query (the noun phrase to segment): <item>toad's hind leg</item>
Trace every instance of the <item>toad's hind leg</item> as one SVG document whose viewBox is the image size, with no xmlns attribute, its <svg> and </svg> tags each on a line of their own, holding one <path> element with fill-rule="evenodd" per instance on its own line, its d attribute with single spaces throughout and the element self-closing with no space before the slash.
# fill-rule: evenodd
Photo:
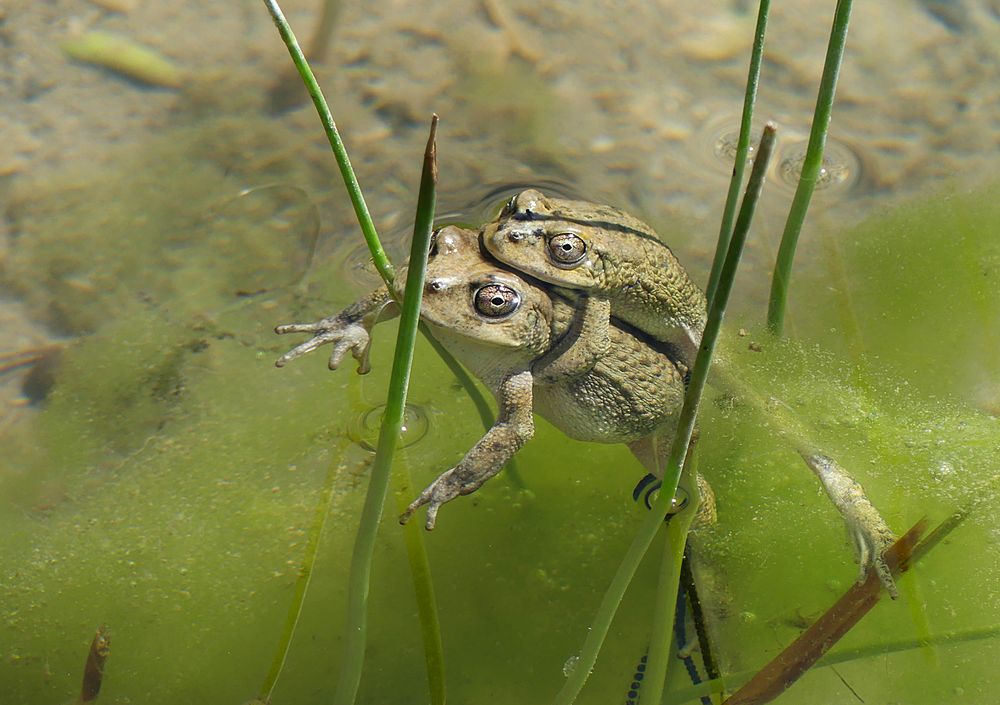
<svg viewBox="0 0 1000 705">
<path fill-rule="evenodd" d="M 855 480 L 832 458 L 819 453 L 799 450 L 800 456 L 820 480 L 827 494 L 843 518 L 854 544 L 860 568 L 859 583 L 865 579 L 868 567 L 872 567 L 892 598 L 898 598 L 898 591 L 889 566 L 883 554 L 895 540 L 895 536 L 866 494 L 862 486 Z"/>
</svg>

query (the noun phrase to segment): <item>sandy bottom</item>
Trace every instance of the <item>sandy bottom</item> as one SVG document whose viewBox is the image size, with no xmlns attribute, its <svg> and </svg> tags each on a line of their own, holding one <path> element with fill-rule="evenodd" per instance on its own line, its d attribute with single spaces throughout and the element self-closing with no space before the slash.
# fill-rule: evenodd
<svg viewBox="0 0 1000 705">
<path fill-rule="evenodd" d="M 551 178 L 590 200 L 606 200 L 652 221 L 701 280 L 712 248 L 729 171 L 755 15 L 728 2 L 534 3 L 517 0 L 447 3 L 380 2 L 344 3 L 326 55 L 316 64 L 377 223 L 384 233 L 400 234 L 408 227 L 428 117 L 441 114 L 441 212 L 481 218 L 483 201 L 499 187 Z M 24 287 L 9 286 L 13 259 L 25 233 L 44 228 L 52 207 L 25 216 L 23 204 L 40 200 L 56 204 L 94 179 L 130 168 L 129 157 L 162 135 L 182 126 L 190 132 L 223 114 L 230 120 L 237 159 L 245 157 L 231 191 L 292 178 L 322 206 L 322 239 L 355 229 L 313 109 L 304 103 L 277 113 L 271 109 L 277 91 L 303 98 L 263 4 L 140 0 L 15 0 L 0 11 L 0 197 L 7 201 L 0 222 L 0 353 L 17 352 L 68 334 L 35 306 L 20 306 Z M 996 171 L 1000 121 L 1000 20 L 995 0 L 958 3 L 861 3 L 855 10 L 832 129 L 828 178 L 817 194 L 809 225 L 833 227 L 955 179 L 970 182 Z M 763 203 L 760 232 L 747 257 L 750 271 L 767 273 L 806 139 L 833 3 L 812 0 L 777 9 L 771 20 L 757 115 L 778 121 L 782 134 L 771 187 Z M 159 53 L 176 66 L 183 78 L 179 88 L 152 85 L 68 57 L 63 43 L 92 31 L 111 32 Z M 305 46 L 310 46 L 321 3 L 289 0 L 283 6 Z M 16 372 L 5 373 L 0 404 L 19 409 L 21 391 Z M 281 158 L 304 163 L 306 175 L 271 168 Z M 47 274 L 39 271 L 38 287 L 53 286 Z M 178 184 L 188 177 L 182 165 L 173 172 Z M 679 223 L 676 243 L 669 228 Z M 264 138 L 271 129 L 278 145 Z"/>
</svg>

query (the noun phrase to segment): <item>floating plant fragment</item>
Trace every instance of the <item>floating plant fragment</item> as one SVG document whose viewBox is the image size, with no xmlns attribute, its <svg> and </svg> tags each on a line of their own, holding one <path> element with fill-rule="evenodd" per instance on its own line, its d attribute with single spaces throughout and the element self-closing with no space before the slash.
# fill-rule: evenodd
<svg viewBox="0 0 1000 705">
<path fill-rule="evenodd" d="M 96 701 L 102 685 L 106 661 L 110 651 L 110 636 L 106 627 L 102 624 L 97 630 L 91 644 L 85 666 L 82 686 L 80 695 L 77 701 L 77 705 L 82 705 Z"/>
<path fill-rule="evenodd" d="M 93 31 L 63 42 L 61 48 L 70 57 L 81 62 L 103 67 L 122 75 L 153 86 L 178 88 L 184 83 L 184 71 L 175 63 L 154 50 L 121 36 L 103 32 Z"/>
</svg>

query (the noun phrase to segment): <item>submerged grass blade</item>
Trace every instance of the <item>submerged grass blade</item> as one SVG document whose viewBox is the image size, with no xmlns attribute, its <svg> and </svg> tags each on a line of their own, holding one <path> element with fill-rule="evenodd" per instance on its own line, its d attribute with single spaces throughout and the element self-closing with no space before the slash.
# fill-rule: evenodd
<svg viewBox="0 0 1000 705">
<path fill-rule="evenodd" d="M 342 4 L 340 0 L 323 0 L 320 15 L 314 29 L 305 56 L 313 63 L 322 62 L 326 59 Z M 290 70 L 281 72 L 269 92 L 270 109 L 272 113 L 280 113 L 295 107 L 305 102 L 305 98 L 295 80 L 295 71 L 293 66 Z"/>
<path fill-rule="evenodd" d="M 333 152 L 364 236 L 372 255 L 373 262 L 379 274 L 391 291 L 394 271 L 382 247 L 347 153 L 327 103 L 311 69 L 297 41 L 276 0 L 263 0 L 271 16 L 319 115 Z"/>
<path fill-rule="evenodd" d="M 348 598 L 349 608 L 345 650 L 334 700 L 335 705 L 354 705 L 360 683 L 365 651 L 368 595 L 375 540 L 389 483 L 392 461 L 402 424 L 418 322 L 434 213 L 437 174 L 435 137 L 438 118 L 434 115 L 425 155 L 409 263 L 386 405 L 381 427 L 371 476 L 352 557 Z"/>
<path fill-rule="evenodd" d="M 299 620 L 311 580 L 319 545 L 329 513 L 339 463 L 335 461 L 330 463 L 320 496 L 315 507 L 313 520 L 307 540 L 302 564 L 297 577 L 282 634 L 270 668 L 260 690 L 259 702 L 270 703 L 278 679 L 284 666 Z"/>
<path fill-rule="evenodd" d="M 181 88 L 186 80 L 185 71 L 167 57 L 124 36 L 104 32 L 92 31 L 63 42 L 60 48 L 74 60 L 108 69 L 116 73 L 150 85 L 171 88 Z"/>
<path fill-rule="evenodd" d="M 768 328 L 776 335 L 782 335 L 791 271 L 798 240 L 822 166 L 823 156 L 841 64 L 845 47 L 852 5 L 852 0 L 838 0 L 835 12 L 808 145 L 800 177 L 782 236 L 772 281 L 767 320 Z"/>
<path fill-rule="evenodd" d="M 446 691 L 442 637 L 429 561 L 423 539 L 423 530 L 419 523 L 409 522 L 403 526 L 404 539 L 413 580 L 417 605 L 423 640 L 430 699 L 430 705 L 444 705 L 446 701 Z M 397 514 L 405 511 L 414 492 L 414 486 L 404 457 L 397 462 L 397 471 L 393 473 L 397 503 Z"/>
<path fill-rule="evenodd" d="M 749 152 L 753 114 L 759 80 L 767 23 L 769 14 L 770 0 L 760 0 L 748 73 L 740 128 L 733 170 L 729 186 L 720 229 L 717 247 L 706 289 L 706 297 L 709 304 L 714 297 L 732 233 L 740 189 L 742 185 Z"/>
<path fill-rule="evenodd" d="M 570 705 L 575 702 L 593 667 L 619 605 L 636 570 L 671 507 L 693 430 L 698 408 L 738 265 L 740 260 L 775 139 L 775 127 L 770 122 L 765 128 L 721 274 L 717 294 L 713 299 L 705 329 L 679 419 L 677 431 L 665 469 L 660 493 L 628 549 L 598 609 L 575 668 L 554 700 L 554 705 Z"/>
</svg>

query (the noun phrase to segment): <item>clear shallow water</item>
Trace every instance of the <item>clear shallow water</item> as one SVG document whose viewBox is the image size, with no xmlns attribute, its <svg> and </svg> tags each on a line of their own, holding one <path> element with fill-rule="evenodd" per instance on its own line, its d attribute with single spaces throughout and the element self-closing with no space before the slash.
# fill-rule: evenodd
<svg viewBox="0 0 1000 705">
<path fill-rule="evenodd" d="M 273 655 L 318 493 L 328 468 L 338 467 L 337 501 L 317 562 L 316 582 L 274 702 L 324 702 L 335 682 L 347 558 L 364 481 L 365 452 L 345 444 L 356 418 L 383 400 L 392 327 L 378 335 L 374 376 L 326 372 L 321 356 L 276 372 L 270 363 L 286 346 L 268 332 L 279 321 L 325 316 L 373 284 L 357 273 L 357 232 L 311 111 L 266 116 L 264 94 L 285 59 L 262 8 L 142 3 L 126 14 L 66 1 L 10 11 L 11 57 L 30 45 L 34 64 L 10 63 L 0 108 L 13 137 L 4 141 L 3 283 L 5 295 L 22 302 L 8 340 L 90 337 L 72 346 L 46 406 L 6 409 L 0 491 L 5 503 L 0 676 L 14 703 L 71 701 L 95 625 L 108 622 L 114 635 L 103 702 L 241 702 L 255 695 Z M 897 531 L 980 495 L 979 513 L 907 578 L 901 603 L 887 606 L 850 638 L 859 646 L 995 625 L 995 520 L 989 460 L 996 452 L 997 258 L 992 191 L 967 196 L 967 182 L 995 169 L 995 83 L 996 21 L 988 4 L 966 3 L 966 20 L 952 27 L 915 4 L 857 8 L 832 136 L 861 164 L 852 186 L 819 193 L 797 269 L 791 328 L 808 346 L 807 362 L 768 347 L 746 374 L 812 418 L 822 437 L 860 476 Z M 701 280 L 707 265 L 729 166 L 718 142 L 736 123 L 749 34 L 746 17 L 726 6 L 522 6 L 511 1 L 504 16 L 404 3 L 345 8 L 331 60 L 320 71 L 380 228 L 397 258 L 407 234 L 427 114 L 441 112 L 442 214 L 475 223 L 515 185 L 554 178 L 572 194 L 615 203 L 650 220 Z M 533 495 L 521 496 L 503 478 L 446 510 L 428 543 L 443 617 L 449 685 L 454 702 L 548 702 L 642 513 L 627 496 L 641 473 L 624 449 L 573 444 L 545 425 L 518 458 Z M 729 410 L 724 399 L 707 406 L 703 463 L 719 494 L 721 523 L 700 549 L 722 653 L 732 671 L 757 667 L 853 579 L 842 530 L 815 483 L 752 417 Z M 837 669 L 868 702 L 979 702 L 994 684 L 995 640 L 859 660 Z M 422 702 L 422 658 L 402 546 L 388 516 L 377 561 L 372 638 L 363 702 Z M 774 17 L 759 116 L 777 118 L 790 155 L 805 133 L 823 51 L 820 6 L 801 5 Z M 145 88 L 60 56 L 54 43 L 81 26 L 119 31 L 151 44 L 197 72 L 181 94 Z M 427 412 L 428 434 L 410 450 L 411 471 L 422 484 L 462 454 L 481 433 L 470 406 L 424 348 L 411 399 Z M 643 649 L 654 569 L 643 568 L 583 703 L 621 700 Z M 774 174 L 731 322 L 754 330 L 790 189 Z M 781 703 L 852 697 L 828 668 L 782 698 Z M 854 229 L 861 218 L 933 192 L 941 179 L 956 180 L 941 197 Z M 258 209 L 272 183 L 289 194 L 268 213 Z M 285 7 L 306 36 L 310 3 Z M 18 397 L 18 376 L 6 376 L 8 399 Z M 302 255 L 319 240 L 310 270 Z"/>
</svg>

